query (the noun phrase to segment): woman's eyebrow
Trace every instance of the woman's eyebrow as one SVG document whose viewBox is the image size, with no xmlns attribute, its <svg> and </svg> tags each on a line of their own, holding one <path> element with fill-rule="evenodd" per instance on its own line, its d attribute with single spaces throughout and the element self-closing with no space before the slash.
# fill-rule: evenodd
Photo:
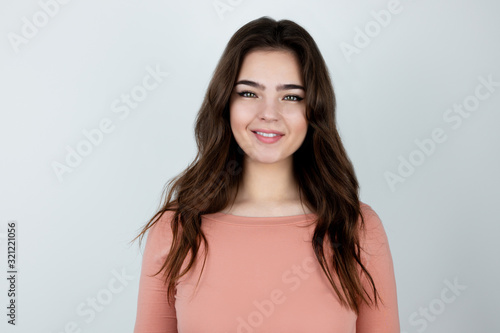
<svg viewBox="0 0 500 333">
<path fill-rule="evenodd" d="M 300 89 L 304 91 L 306 90 L 303 86 L 295 84 L 282 84 L 277 86 L 276 85 L 276 90 L 279 91 L 283 90 Z M 267 89 L 266 88 L 263 84 L 248 80 L 241 80 L 237 82 L 236 81 L 235 85 L 243 84 L 248 85 L 263 90 Z"/>
</svg>

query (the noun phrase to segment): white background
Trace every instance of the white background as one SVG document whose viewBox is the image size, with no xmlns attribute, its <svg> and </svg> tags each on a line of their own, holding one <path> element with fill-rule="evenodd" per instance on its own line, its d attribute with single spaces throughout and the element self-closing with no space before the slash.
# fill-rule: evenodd
<svg viewBox="0 0 500 333">
<path fill-rule="evenodd" d="M 187 167 L 195 156 L 194 121 L 216 64 L 230 36 L 245 23 L 264 15 L 277 19 L 290 19 L 302 25 L 315 39 L 327 63 L 338 100 L 337 119 L 341 135 L 361 185 L 361 199 L 379 213 L 388 235 L 395 267 L 402 332 L 498 332 L 499 280 L 498 250 L 500 189 L 499 131 L 500 81 L 500 3 L 492 0 L 401 0 L 387 25 L 378 24 L 371 11 L 387 10 L 390 1 L 218 1 L 231 7 L 223 12 L 215 10 L 214 1 L 72 1 L 58 6 L 51 17 L 44 13 L 41 4 L 54 1 L 0 1 L 0 90 L 1 94 L 0 149 L 0 254 L 2 271 L 0 280 L 1 332 L 71 332 L 64 328 L 75 324 L 74 332 L 133 332 L 142 255 L 137 243 L 127 244 L 157 209 L 164 184 Z M 7 325 L 6 234 L 8 221 L 17 221 L 17 326 Z M 75 168 L 58 178 L 52 164 L 64 164 L 69 150 L 86 140 L 82 131 L 95 129 L 107 117 L 114 127 Z M 113 111 L 112 104 L 141 85 L 148 67 L 169 73 L 126 117 Z M 401 157 L 419 164 L 391 188 L 386 178 L 387 171 L 397 175 Z M 435 144 L 428 156 L 421 152 L 414 140 L 427 141 L 435 128 L 441 128 L 447 140 Z M 465 103 L 470 103 L 459 127 L 444 118 L 450 108 Z M 481 77 L 496 82 L 496 86 L 478 88 L 484 99 L 474 97 Z M 361 45 L 358 31 L 369 27 L 369 44 Z M 38 31 L 27 38 L 26 22 L 39 23 Z M 453 294 L 444 281 L 460 283 L 464 289 Z M 341 49 L 348 44 L 357 47 L 359 52 L 348 55 Z M 92 297 L 103 301 L 96 311 L 90 304 Z M 114 275 L 126 275 L 120 283 Z M 25 41 L 16 45 L 14 36 Z"/>
</svg>

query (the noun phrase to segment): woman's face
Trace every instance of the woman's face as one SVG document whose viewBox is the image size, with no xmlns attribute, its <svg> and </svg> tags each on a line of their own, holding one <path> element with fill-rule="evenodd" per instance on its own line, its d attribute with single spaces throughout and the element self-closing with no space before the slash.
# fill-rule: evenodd
<svg viewBox="0 0 500 333">
<path fill-rule="evenodd" d="M 244 59 L 230 99 L 230 123 L 235 140 L 250 159 L 263 163 L 273 163 L 292 158 L 293 153 L 301 146 L 306 135 L 308 126 L 306 115 L 305 92 L 301 74 L 300 66 L 294 54 L 288 51 L 276 50 L 269 51 L 255 50 L 247 54 Z M 255 132 L 278 132 L 278 136 L 266 137 Z"/>
</svg>

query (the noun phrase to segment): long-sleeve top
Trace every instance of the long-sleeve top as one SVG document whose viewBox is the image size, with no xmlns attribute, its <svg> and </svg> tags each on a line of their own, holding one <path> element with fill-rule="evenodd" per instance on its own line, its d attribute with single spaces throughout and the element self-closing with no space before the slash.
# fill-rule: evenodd
<svg viewBox="0 0 500 333">
<path fill-rule="evenodd" d="M 202 227 L 208 242 L 208 254 L 202 276 L 198 281 L 206 249 L 202 241 L 195 265 L 176 284 L 175 303 L 167 304 L 167 287 L 164 283 L 162 273 L 152 277 L 162 265 L 168 253 L 172 239 L 171 220 L 174 212 L 167 212 L 149 229 L 144 250 L 139 286 L 137 312 L 134 333 L 279 333 L 399 333 L 400 329 L 394 268 L 386 232 L 379 217 L 369 205 L 361 202 L 361 209 L 365 222 L 365 229 L 361 234 L 362 260 L 373 279 L 383 303 L 377 308 L 361 302 L 359 315 L 343 306 L 316 258 L 311 244 L 315 223 L 316 214 L 272 217 L 249 217 L 226 214 L 221 212 L 201 215 Z M 332 266 L 329 262 L 333 279 L 341 292 L 340 282 Z M 362 278 L 362 283 L 373 299 L 373 292 L 367 280 Z M 325 257 L 330 262 L 332 253 L 325 241 Z M 185 268 L 190 257 L 189 252 L 181 269 Z"/>
</svg>

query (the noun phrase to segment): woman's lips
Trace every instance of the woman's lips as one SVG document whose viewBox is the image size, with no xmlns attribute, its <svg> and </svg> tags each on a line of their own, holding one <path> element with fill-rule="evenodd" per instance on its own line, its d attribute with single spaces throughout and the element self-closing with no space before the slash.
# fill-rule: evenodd
<svg viewBox="0 0 500 333">
<path fill-rule="evenodd" d="M 279 135 L 279 134 L 273 137 L 267 137 L 259 134 L 253 131 L 252 131 L 258 140 L 264 143 L 274 143 L 280 140 L 283 135 Z"/>
</svg>

